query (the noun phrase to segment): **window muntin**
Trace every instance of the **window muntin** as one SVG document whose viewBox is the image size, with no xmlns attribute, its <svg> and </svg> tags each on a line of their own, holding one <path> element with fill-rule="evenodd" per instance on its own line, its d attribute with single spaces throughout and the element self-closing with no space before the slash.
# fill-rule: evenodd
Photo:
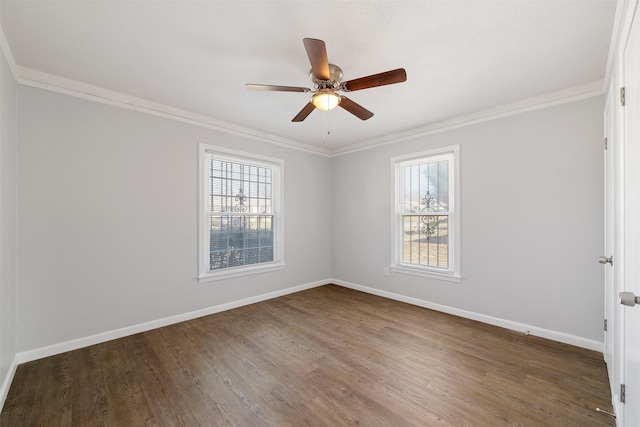
<svg viewBox="0 0 640 427">
<path fill-rule="evenodd" d="M 214 279 L 255 272 L 282 266 L 281 248 L 280 181 L 282 162 L 276 159 L 256 158 L 249 154 L 234 152 L 202 145 L 201 154 L 202 174 L 204 185 L 200 279 Z"/>
<path fill-rule="evenodd" d="M 394 258 L 392 262 L 393 271 L 408 272 L 415 274 L 433 274 L 439 277 L 443 275 L 459 279 L 459 243 L 457 207 L 455 190 L 456 186 L 458 147 L 456 146 L 392 159 L 396 188 L 394 216 Z"/>
</svg>

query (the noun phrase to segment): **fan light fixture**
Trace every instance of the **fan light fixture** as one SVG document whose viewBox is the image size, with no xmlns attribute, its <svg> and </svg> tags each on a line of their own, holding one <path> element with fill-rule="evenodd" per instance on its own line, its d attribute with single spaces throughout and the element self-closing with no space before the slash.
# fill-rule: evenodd
<svg viewBox="0 0 640 427">
<path fill-rule="evenodd" d="M 336 107 L 340 102 L 340 97 L 333 92 L 332 90 L 328 89 L 322 89 L 317 93 L 313 96 L 312 101 L 313 105 L 317 108 L 324 111 L 328 111 Z"/>
</svg>

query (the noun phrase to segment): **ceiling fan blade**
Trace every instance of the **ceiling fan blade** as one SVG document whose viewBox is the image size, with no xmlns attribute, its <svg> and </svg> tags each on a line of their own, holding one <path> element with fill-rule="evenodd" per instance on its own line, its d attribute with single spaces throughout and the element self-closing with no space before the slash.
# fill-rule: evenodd
<svg viewBox="0 0 640 427">
<path fill-rule="evenodd" d="M 349 91 L 353 91 L 391 84 L 399 83 L 406 81 L 407 78 L 405 69 L 401 68 L 393 70 L 368 76 L 341 83 L 345 90 Z"/>
<path fill-rule="evenodd" d="M 309 102 L 303 108 L 292 120 L 292 122 L 301 122 L 316 108 L 313 104 L 313 103 Z"/>
<path fill-rule="evenodd" d="M 274 85 L 252 84 L 245 84 L 245 87 L 250 90 L 271 91 L 299 92 L 310 92 L 309 88 L 300 87 L 284 86 Z"/>
<path fill-rule="evenodd" d="M 341 100 L 339 106 L 353 114 L 362 120 L 366 120 L 372 117 L 375 114 L 371 112 L 355 102 L 344 96 L 341 96 Z"/>
<path fill-rule="evenodd" d="M 318 39 L 304 38 L 303 41 L 312 69 L 313 74 L 320 80 L 330 80 L 330 75 L 328 59 L 326 51 L 326 46 L 324 41 Z"/>
</svg>

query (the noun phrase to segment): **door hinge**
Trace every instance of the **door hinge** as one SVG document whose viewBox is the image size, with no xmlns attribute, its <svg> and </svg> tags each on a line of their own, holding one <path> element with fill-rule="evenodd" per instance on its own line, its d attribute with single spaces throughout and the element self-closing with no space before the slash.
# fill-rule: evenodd
<svg viewBox="0 0 640 427">
<path fill-rule="evenodd" d="M 604 319 L 604 331 L 607 331 L 608 330 L 607 319 Z"/>
<path fill-rule="evenodd" d="M 604 140 L 604 149 L 607 150 L 608 148 L 608 140 L 606 137 Z"/>
<path fill-rule="evenodd" d="M 621 87 L 620 90 L 620 102 L 621 106 L 625 106 L 625 87 Z"/>
<path fill-rule="evenodd" d="M 625 394 L 626 388 L 625 384 L 620 384 L 620 401 L 621 403 L 625 403 Z"/>
</svg>

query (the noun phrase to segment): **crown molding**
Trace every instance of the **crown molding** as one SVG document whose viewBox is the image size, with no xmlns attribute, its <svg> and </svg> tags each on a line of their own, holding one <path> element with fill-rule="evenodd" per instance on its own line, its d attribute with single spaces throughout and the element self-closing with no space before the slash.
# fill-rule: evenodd
<svg viewBox="0 0 640 427">
<path fill-rule="evenodd" d="M 370 149 L 399 142 L 519 114 L 594 97 L 605 93 L 604 80 L 600 80 L 508 104 L 479 111 L 471 114 L 386 136 L 331 150 L 321 147 L 317 147 L 226 122 L 207 116 L 176 108 L 58 76 L 16 65 L 14 69 L 18 76 L 17 80 L 18 84 L 55 92 L 91 101 L 118 107 L 249 138 L 314 154 L 332 157 Z"/>
<path fill-rule="evenodd" d="M 14 80 L 18 81 L 18 74 L 16 62 L 9 44 L 5 34 L 1 26 L 0 27 L 0 49 L 6 61 L 14 79 Z"/>
<path fill-rule="evenodd" d="M 478 111 L 468 115 L 461 116 L 448 120 L 394 134 L 388 135 L 364 142 L 332 150 L 332 156 L 339 156 L 412 139 L 494 120 L 527 112 L 538 110 L 602 95 L 605 93 L 604 80 L 596 81 L 508 104 Z"/>
<path fill-rule="evenodd" d="M 59 93 L 91 101 L 122 108 L 177 121 L 249 138 L 315 154 L 328 156 L 332 154 L 327 149 L 306 144 L 230 123 L 207 116 L 189 111 L 172 107 L 162 104 L 92 85 L 35 70 L 18 65 L 16 67 L 18 76 L 17 80 L 18 84 Z"/>
</svg>

